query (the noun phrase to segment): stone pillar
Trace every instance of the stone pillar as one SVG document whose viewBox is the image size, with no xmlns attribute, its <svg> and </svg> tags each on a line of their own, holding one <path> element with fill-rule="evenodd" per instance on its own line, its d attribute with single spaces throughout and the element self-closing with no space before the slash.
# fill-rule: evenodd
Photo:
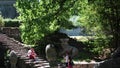
<svg viewBox="0 0 120 68">
<path fill-rule="evenodd" d="M 46 47 L 45 51 L 46 53 L 46 57 L 48 61 L 49 61 L 51 66 L 55 64 L 56 64 L 57 54 L 57 53 L 53 44 L 48 44 Z"/>
<path fill-rule="evenodd" d="M 10 53 L 10 60 L 11 68 L 16 68 L 16 66 L 18 58 L 14 50 L 13 49 Z"/>
</svg>

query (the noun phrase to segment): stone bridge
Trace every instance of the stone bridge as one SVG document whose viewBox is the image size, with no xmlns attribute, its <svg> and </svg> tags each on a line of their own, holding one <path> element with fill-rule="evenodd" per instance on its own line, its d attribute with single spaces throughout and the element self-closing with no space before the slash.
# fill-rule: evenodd
<svg viewBox="0 0 120 68">
<path fill-rule="evenodd" d="M 38 60 L 37 61 L 33 61 L 27 57 L 26 56 L 28 49 L 27 51 L 26 47 L 24 47 L 24 44 L 23 44 L 18 41 L 17 41 L 13 38 L 8 37 L 6 34 L 0 34 L 0 48 L 1 46 L 0 51 L 1 52 L 5 54 L 7 51 L 7 50 L 12 49 L 16 52 L 17 52 L 18 60 L 17 64 L 17 68 L 51 68 L 48 62 L 49 61 L 45 61 L 47 60 L 40 58 L 42 57 L 38 57 Z M 79 62 L 75 63 L 76 64 L 72 67 L 75 68 L 94 68 L 95 63 L 77 63 Z M 1 63 L 0 61 L 0 64 L 4 62 L 4 61 L 3 59 Z M 58 68 L 58 66 L 57 66 L 53 68 Z M 3 64 L 2 64 L 3 66 L 5 65 Z M 1 66 L 0 68 L 2 68 Z M 3 68 L 5 68 L 4 66 Z M 62 68 L 61 66 L 60 68 Z M 2 48 L 4 49 L 1 49 Z"/>
<path fill-rule="evenodd" d="M 34 62 L 30 59 L 27 57 L 26 56 L 28 49 L 27 50 L 25 46 L 24 48 L 25 45 L 18 41 L 17 41 L 13 38 L 8 37 L 8 36 L 12 36 L 11 35 L 16 37 L 20 37 L 18 36 L 20 35 L 18 30 L 20 29 L 16 28 L 9 28 L 11 29 L 7 28 L 3 28 L 2 30 L 1 28 L 2 33 L 6 33 L 4 34 L 0 34 L 0 52 L 3 53 L 4 56 L 5 54 L 7 51 L 7 50 L 12 49 L 16 52 L 17 52 L 18 60 L 17 67 L 20 68 L 50 68 L 50 66 L 48 62 L 40 57 L 38 57 L 38 61 L 34 61 Z M 74 64 L 73 68 L 94 68 L 94 66 L 98 63 L 87 63 L 75 62 L 75 66 Z M 0 58 L 0 66 L 5 65 L 1 62 L 4 62 L 4 57 L 3 55 L 3 60 L 0 56 L 1 60 Z M 58 66 L 54 67 L 57 68 L 58 68 Z M 2 68 L 1 66 L 0 68 Z"/>
</svg>

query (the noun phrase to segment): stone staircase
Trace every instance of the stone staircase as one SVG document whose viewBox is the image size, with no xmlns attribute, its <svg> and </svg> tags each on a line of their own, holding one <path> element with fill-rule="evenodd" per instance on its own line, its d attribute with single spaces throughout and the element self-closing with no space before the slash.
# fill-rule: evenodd
<svg viewBox="0 0 120 68">
<path fill-rule="evenodd" d="M 16 53 L 18 57 L 18 61 L 17 66 L 19 68 L 50 68 L 50 66 L 48 62 L 47 60 L 46 62 L 46 60 L 39 57 L 38 56 L 36 61 L 32 61 L 34 60 L 28 58 L 27 56 L 26 58 L 27 52 L 28 51 L 24 46 L 24 44 L 20 43 L 20 42 L 15 40 L 15 39 L 9 37 L 5 34 L 0 34 L 0 42 L 2 42 L 2 45 L 5 46 L 9 49 L 13 49 Z"/>
<path fill-rule="evenodd" d="M 17 66 L 20 68 L 50 68 L 50 67 L 49 63 L 45 60 L 41 58 L 39 58 L 35 61 L 32 61 L 34 60 L 27 58 L 29 57 L 24 57 L 23 56 L 19 57 L 18 61 L 19 59 Z M 22 66 L 21 67 L 21 65 L 22 65 Z"/>
</svg>

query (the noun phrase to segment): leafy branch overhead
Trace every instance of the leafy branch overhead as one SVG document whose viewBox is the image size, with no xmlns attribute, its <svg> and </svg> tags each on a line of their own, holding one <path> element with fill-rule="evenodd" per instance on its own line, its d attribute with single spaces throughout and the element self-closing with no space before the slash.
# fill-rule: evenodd
<svg viewBox="0 0 120 68">
<path fill-rule="evenodd" d="M 19 18 L 20 19 L 23 21 L 22 25 L 20 26 L 22 34 L 22 38 L 25 43 L 33 43 L 34 45 L 35 41 L 35 40 L 39 40 L 40 39 L 44 36 L 51 33 L 52 32 L 53 32 L 61 27 L 63 27 L 68 28 L 72 26 L 72 22 L 69 21 L 70 15 L 71 17 L 74 13 L 72 12 L 76 11 L 74 9 L 78 7 L 74 4 L 76 4 L 78 0 L 54 0 L 56 1 L 52 0 L 17 0 L 16 4 L 15 5 L 20 15 Z M 29 40 L 29 39 L 35 39 L 30 41 Z"/>
<path fill-rule="evenodd" d="M 61 27 L 68 28 L 72 27 L 73 25 L 73 23 L 69 21 L 70 17 L 74 15 L 79 16 L 77 23 L 81 23 L 80 24 L 79 26 L 83 26 L 82 27 L 87 30 L 84 31 L 90 34 L 88 35 L 94 35 L 98 36 L 107 37 L 107 38 L 109 37 L 113 39 L 108 39 L 112 41 L 112 43 L 111 45 L 116 46 L 116 47 L 119 46 L 120 36 L 120 16 L 119 11 L 120 13 L 120 5 L 119 1 L 115 0 L 17 0 L 16 4 L 15 5 L 19 14 L 20 14 L 19 19 L 23 21 L 23 22 L 20 27 L 21 29 L 21 37 L 23 42 L 31 44 L 35 44 L 37 42 L 35 41 L 41 40 L 41 38 L 55 31 Z M 114 42 L 116 43 L 113 44 L 113 42 Z"/>
</svg>

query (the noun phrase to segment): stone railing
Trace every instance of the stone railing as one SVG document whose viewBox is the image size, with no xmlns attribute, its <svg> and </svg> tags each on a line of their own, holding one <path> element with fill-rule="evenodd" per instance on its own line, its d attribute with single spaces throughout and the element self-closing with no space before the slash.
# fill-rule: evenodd
<svg viewBox="0 0 120 68">
<path fill-rule="evenodd" d="M 99 62 L 91 61 L 92 62 L 80 61 L 74 61 L 74 64 L 73 68 L 95 68 L 97 64 L 98 66 Z"/>
</svg>

